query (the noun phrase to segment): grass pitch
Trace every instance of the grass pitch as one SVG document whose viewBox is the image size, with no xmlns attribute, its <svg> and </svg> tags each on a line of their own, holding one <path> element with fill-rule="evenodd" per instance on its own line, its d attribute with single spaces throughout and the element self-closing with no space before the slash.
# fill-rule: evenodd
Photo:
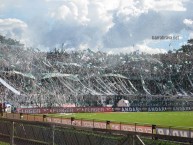
<svg viewBox="0 0 193 145">
<path fill-rule="evenodd" d="M 62 117 L 67 118 L 74 117 L 77 119 L 84 119 L 100 121 L 104 121 L 108 120 L 118 122 L 132 123 L 149 124 L 155 124 L 161 126 L 165 126 L 184 127 L 193 128 L 193 111 L 184 112 L 186 111 L 182 112 L 128 112 L 120 113 L 122 112 L 104 113 L 80 113 L 60 114 L 51 114 L 48 116 L 58 117 Z"/>
</svg>

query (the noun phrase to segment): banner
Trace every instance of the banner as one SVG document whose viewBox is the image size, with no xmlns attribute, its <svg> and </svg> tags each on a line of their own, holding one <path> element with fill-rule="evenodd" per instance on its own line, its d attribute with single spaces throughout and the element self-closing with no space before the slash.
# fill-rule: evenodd
<svg viewBox="0 0 193 145">
<path fill-rule="evenodd" d="M 190 107 L 173 107 L 172 110 L 175 111 L 189 111 L 193 109 Z"/>
<path fill-rule="evenodd" d="M 120 123 L 110 123 L 110 129 L 113 130 L 121 130 Z"/>
<path fill-rule="evenodd" d="M 66 124 L 70 125 L 86 127 L 90 128 L 94 128 L 107 129 L 107 123 L 108 122 L 100 122 L 93 120 L 82 120 L 76 119 L 73 121 L 70 120 L 72 119 L 62 118 L 57 118 L 51 117 L 47 117 L 46 120 L 48 122 L 58 123 L 62 124 Z M 137 125 L 127 124 L 115 123 L 111 122 L 109 123 L 109 127 L 108 129 L 115 130 L 119 130 L 132 132 L 149 133 L 151 134 L 152 132 L 152 126 L 147 126 Z"/>
<path fill-rule="evenodd" d="M 157 112 L 172 111 L 189 111 L 193 110 L 193 107 L 185 106 L 187 107 L 174 107 L 168 106 L 170 107 L 166 106 L 168 107 L 162 106 L 164 107 L 158 107 L 155 106 L 151 107 L 118 107 L 114 108 L 114 111 L 117 112 Z"/>
<path fill-rule="evenodd" d="M 93 113 L 100 112 L 113 112 L 113 108 L 111 107 L 54 107 L 52 108 L 17 108 L 16 113 L 34 114 L 41 114 L 58 113 L 70 113 L 93 112 Z M 114 108 L 114 112 L 156 112 L 173 111 L 189 111 L 193 110 L 193 107 L 188 107 L 190 106 L 184 107 L 173 107 L 169 106 L 171 107 L 118 107 Z"/>
<path fill-rule="evenodd" d="M 117 112 L 141 112 L 141 110 L 142 112 L 141 107 L 118 107 L 114 108 L 114 111 Z"/>
<path fill-rule="evenodd" d="M 61 118 L 57 118 L 47 117 L 46 120 L 47 118 L 47 122 L 58 123 L 62 123 L 62 119 Z"/>
<path fill-rule="evenodd" d="M 33 114 L 41 114 L 56 113 L 72 113 L 87 112 L 95 112 L 93 113 L 100 112 L 111 112 L 113 111 L 112 107 L 65 107 L 67 108 L 59 107 L 56 107 L 52 108 L 17 108 L 16 112 L 18 113 Z"/>
<path fill-rule="evenodd" d="M 135 125 L 137 126 L 133 125 L 121 124 L 121 130 L 124 131 L 140 132 L 143 133 L 150 133 L 151 135 L 152 131 L 152 126 L 141 126 Z"/>
<path fill-rule="evenodd" d="M 182 137 L 186 137 L 193 138 L 193 131 L 189 130 L 184 130 L 172 129 L 160 128 L 156 128 L 156 130 L 157 134 L 164 135 L 177 136 Z"/>
<path fill-rule="evenodd" d="M 151 135 L 152 131 L 152 127 L 150 126 L 143 126 L 139 125 L 141 126 L 135 125 L 137 126 L 133 125 L 124 124 L 116 123 L 110 123 L 110 129 L 115 130 L 120 130 L 124 131 L 137 132 L 146 133 L 150 133 Z"/>
<path fill-rule="evenodd" d="M 167 111 L 167 107 L 149 107 L 147 108 L 148 112 L 162 112 Z"/>
<path fill-rule="evenodd" d="M 93 128 L 94 124 L 94 122 L 92 121 L 88 121 L 82 120 L 82 127 L 86 127 Z"/>
<path fill-rule="evenodd" d="M 94 128 L 106 129 L 106 122 L 94 122 Z"/>
</svg>

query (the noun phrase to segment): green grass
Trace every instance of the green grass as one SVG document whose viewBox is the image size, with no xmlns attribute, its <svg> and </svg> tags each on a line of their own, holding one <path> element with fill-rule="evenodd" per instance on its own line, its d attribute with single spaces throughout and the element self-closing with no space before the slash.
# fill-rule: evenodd
<svg viewBox="0 0 193 145">
<path fill-rule="evenodd" d="M 0 140 L 0 145 L 11 145 L 9 143 L 1 142 Z"/>
<path fill-rule="evenodd" d="M 63 117 L 67 117 L 65 118 L 71 117 L 87 119 L 92 119 L 105 121 L 107 120 L 119 122 L 135 123 L 148 124 L 154 124 L 162 126 L 171 126 L 178 127 L 176 126 L 188 127 L 192 127 L 193 129 L 193 111 L 188 111 L 190 112 L 136 112 L 118 113 L 82 113 L 64 114 L 51 114 L 48 116 Z"/>
</svg>

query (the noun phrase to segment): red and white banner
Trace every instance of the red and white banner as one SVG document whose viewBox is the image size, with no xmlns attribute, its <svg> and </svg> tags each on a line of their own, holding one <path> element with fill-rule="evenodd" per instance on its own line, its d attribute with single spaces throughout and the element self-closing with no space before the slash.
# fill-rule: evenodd
<svg viewBox="0 0 193 145">
<path fill-rule="evenodd" d="M 115 130 L 121 130 L 120 125 L 119 123 L 110 123 L 110 129 Z"/>
<path fill-rule="evenodd" d="M 87 112 L 111 112 L 113 111 L 112 107 L 65 107 L 67 108 L 61 107 L 55 107 L 53 108 L 17 108 L 16 112 L 18 113 L 33 114 L 41 114 L 56 113 L 72 113 Z"/>
<path fill-rule="evenodd" d="M 124 131 L 137 132 L 146 133 L 150 133 L 151 135 L 152 131 L 152 127 L 150 126 L 141 126 L 135 125 L 137 126 L 133 125 L 123 124 L 114 123 L 110 123 L 110 129 L 115 130 L 120 130 Z"/>
<path fill-rule="evenodd" d="M 62 124 L 66 124 L 71 125 L 71 119 L 66 118 L 62 118 Z"/>
<path fill-rule="evenodd" d="M 62 122 L 61 118 L 57 118 L 47 117 L 46 120 L 47 118 L 47 122 L 58 123 L 62 123 Z"/>
<path fill-rule="evenodd" d="M 82 127 L 86 127 L 93 128 L 94 124 L 94 122 L 92 121 L 88 121 L 82 120 Z"/>
<path fill-rule="evenodd" d="M 94 128 L 106 129 L 106 122 L 94 122 Z"/>
<path fill-rule="evenodd" d="M 121 124 L 121 130 L 126 131 L 138 132 L 145 133 L 150 133 L 151 135 L 152 131 L 152 127 L 150 126 L 141 126 L 135 125 L 137 126 L 133 125 Z"/>
</svg>

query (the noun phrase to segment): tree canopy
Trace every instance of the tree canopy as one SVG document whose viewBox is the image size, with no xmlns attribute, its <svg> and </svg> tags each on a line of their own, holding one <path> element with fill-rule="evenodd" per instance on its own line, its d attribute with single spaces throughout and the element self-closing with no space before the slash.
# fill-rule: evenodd
<svg viewBox="0 0 193 145">
<path fill-rule="evenodd" d="M 16 39 L 7 38 L 4 36 L 0 35 L 0 44 L 13 45 L 23 45 L 19 42 L 21 41 L 14 40 Z"/>
</svg>

